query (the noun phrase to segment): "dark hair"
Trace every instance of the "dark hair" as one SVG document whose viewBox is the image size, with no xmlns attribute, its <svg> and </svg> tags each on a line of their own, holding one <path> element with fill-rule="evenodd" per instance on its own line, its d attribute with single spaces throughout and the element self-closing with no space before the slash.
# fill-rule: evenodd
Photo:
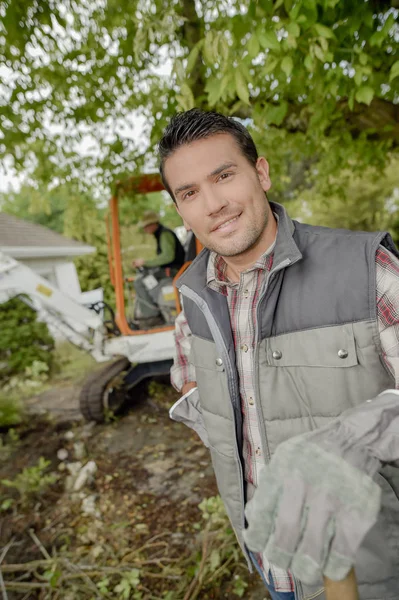
<svg viewBox="0 0 399 600">
<path fill-rule="evenodd" d="M 158 144 L 158 148 L 160 159 L 160 164 L 159 168 L 162 181 L 165 188 L 169 193 L 174 201 L 175 199 L 165 177 L 164 169 L 166 160 L 175 150 L 184 145 L 194 141 L 207 138 L 214 135 L 226 133 L 230 134 L 236 141 L 242 153 L 251 164 L 255 167 L 258 157 L 258 153 L 254 142 L 248 131 L 241 123 L 230 117 L 227 117 L 219 113 L 210 111 L 208 112 L 194 108 L 185 112 L 179 113 L 174 116 L 165 130 L 163 136 Z"/>
</svg>

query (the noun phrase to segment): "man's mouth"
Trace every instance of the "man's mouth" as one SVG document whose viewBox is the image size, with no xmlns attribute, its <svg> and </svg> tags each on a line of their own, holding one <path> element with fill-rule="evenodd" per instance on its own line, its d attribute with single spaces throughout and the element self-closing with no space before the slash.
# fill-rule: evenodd
<svg viewBox="0 0 399 600">
<path fill-rule="evenodd" d="M 238 220 L 241 215 L 241 213 L 233 217 L 222 222 L 218 225 L 212 229 L 212 232 L 217 231 L 221 231 L 230 227 Z"/>
</svg>

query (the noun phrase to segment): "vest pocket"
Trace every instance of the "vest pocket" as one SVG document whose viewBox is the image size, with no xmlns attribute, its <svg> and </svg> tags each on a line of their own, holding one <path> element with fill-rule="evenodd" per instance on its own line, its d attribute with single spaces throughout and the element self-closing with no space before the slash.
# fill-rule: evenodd
<svg viewBox="0 0 399 600">
<path fill-rule="evenodd" d="M 195 431 L 203 442 L 205 446 L 209 448 L 209 443 L 207 431 L 206 431 L 200 405 L 198 388 L 193 388 L 172 406 L 169 411 L 169 415 L 172 420 L 183 423 Z"/>
<path fill-rule="evenodd" d="M 269 366 L 282 367 L 296 367 L 294 366 L 341 368 L 351 367 L 358 364 L 354 333 L 352 323 L 338 326 L 324 327 L 285 334 L 264 340 L 263 344 L 266 361 Z"/>
</svg>

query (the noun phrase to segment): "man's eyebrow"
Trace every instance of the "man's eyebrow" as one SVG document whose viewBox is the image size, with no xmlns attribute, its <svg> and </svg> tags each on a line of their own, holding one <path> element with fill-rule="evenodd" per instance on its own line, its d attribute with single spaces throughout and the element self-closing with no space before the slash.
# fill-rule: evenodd
<svg viewBox="0 0 399 600">
<path fill-rule="evenodd" d="M 225 163 L 218 167 L 208 175 L 208 178 L 211 178 L 217 175 L 218 175 L 227 169 L 232 167 L 236 167 L 237 165 L 232 162 L 228 162 L 230 163 Z M 189 184 L 184 184 L 180 186 L 174 190 L 174 195 L 177 196 L 180 192 L 193 188 L 197 184 L 193 183 L 187 183 Z"/>
<path fill-rule="evenodd" d="M 220 166 L 213 171 L 212 171 L 208 177 L 213 177 L 220 174 L 221 173 L 227 169 L 232 167 L 236 167 L 237 166 L 235 163 L 231 162 L 227 163 L 225 163 Z"/>
<path fill-rule="evenodd" d="M 184 191 L 193 187 L 195 187 L 195 185 L 194 183 L 190 183 L 188 184 L 184 184 L 180 186 L 174 190 L 174 195 L 177 196 L 180 192 Z"/>
</svg>

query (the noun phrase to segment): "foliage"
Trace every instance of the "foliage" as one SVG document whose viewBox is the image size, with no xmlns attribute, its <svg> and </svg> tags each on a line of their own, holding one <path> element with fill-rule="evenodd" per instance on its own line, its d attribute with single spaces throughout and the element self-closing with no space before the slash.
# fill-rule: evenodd
<svg viewBox="0 0 399 600">
<path fill-rule="evenodd" d="M 69 195 L 68 190 L 66 186 L 61 186 L 55 189 L 49 190 L 43 185 L 36 187 L 32 185 L 25 184 L 18 192 L 4 193 L 0 193 L 0 210 L 21 219 L 29 221 L 46 227 L 62 234 L 64 229 L 64 215 L 66 207 L 68 203 Z"/>
<path fill-rule="evenodd" d="M 348 155 L 364 156 L 370 151 L 382 158 L 390 145 L 398 143 L 399 131 L 395 114 L 399 80 L 399 64 L 397 48 L 398 10 L 390 1 L 351 0 L 345 3 L 334 0 L 233 0 L 227 3 L 217 0 L 196 3 L 192 0 L 171 3 L 164 0 L 123 2 L 116 0 L 71 1 L 1 0 L 0 5 L 1 24 L 0 59 L 4 64 L 0 154 L 4 165 L 11 163 L 18 170 L 30 168 L 33 180 L 63 182 L 77 181 L 80 187 L 102 190 L 120 177 L 137 170 L 153 155 L 154 146 L 171 113 L 194 106 L 216 109 L 249 121 L 262 151 L 276 155 L 275 171 L 278 175 L 283 154 L 293 162 L 298 154 L 305 158 L 319 153 L 321 143 L 327 140 L 326 153 L 340 148 Z M 139 125 L 151 143 L 143 143 Z M 289 167 L 282 175 L 289 177 Z"/>
<path fill-rule="evenodd" d="M 37 313 L 18 298 L 14 298 L 0 306 L 0 329 L 2 333 L 0 340 L 0 381 L 4 383 L 9 381 L 11 377 L 17 375 L 32 376 L 29 370 L 37 360 L 50 369 L 52 362 L 51 350 L 55 346 L 46 324 L 37 320 Z"/>
<path fill-rule="evenodd" d="M 294 202 L 291 210 L 294 216 L 300 217 L 305 221 L 317 225 L 369 231 L 378 230 L 389 230 L 396 244 L 399 244 L 399 160 L 391 160 L 383 170 L 373 167 L 363 170 L 352 164 L 352 168 L 343 168 L 339 177 L 329 176 L 317 179 L 310 189 L 303 191 L 299 196 L 298 201 Z"/>
<path fill-rule="evenodd" d="M 3 486 L 17 490 L 21 501 L 25 505 L 32 497 L 36 497 L 43 493 L 53 484 L 57 481 L 58 475 L 54 473 L 46 473 L 51 463 L 40 456 L 38 463 L 30 467 L 25 468 L 12 480 L 5 479 L 1 480 Z"/>
<path fill-rule="evenodd" d="M 194 600 L 204 597 L 214 597 L 214 593 L 226 589 L 226 597 L 243 598 L 248 585 L 246 581 L 247 573 L 234 533 L 231 528 L 220 497 L 205 498 L 200 505 L 201 518 L 194 529 L 200 531 L 195 547 L 190 551 L 173 558 L 168 555 L 168 544 L 164 540 L 171 535 L 169 531 L 149 539 L 137 549 L 129 548 L 126 554 L 117 539 L 112 538 L 112 528 L 107 531 L 106 538 L 109 549 L 109 560 L 105 561 L 103 546 L 96 546 L 90 549 L 86 542 L 84 547 L 73 550 L 65 544 L 57 548 L 57 552 L 51 558 L 46 550 L 40 547 L 46 559 L 13 566 L 6 583 L 6 590 L 18 590 L 19 575 L 24 574 L 25 590 L 35 586 L 44 579 L 50 583 L 50 589 L 68 599 L 91 600 L 93 595 L 118 600 L 150 600 L 155 597 L 167 600 Z M 21 473 L 14 482 L 5 484 L 16 486 L 23 491 L 36 489 L 39 470 L 43 473 L 49 463 L 41 458 L 38 466 L 30 469 L 29 477 L 25 468 L 24 481 L 26 485 L 21 484 Z M 161 585 L 154 596 L 153 586 L 155 582 Z M 99 531 L 99 544 L 106 542 Z M 14 581 L 9 576 L 13 574 L 18 576 Z M 3 573 L 9 573 L 6 565 Z M 3 510 L 10 508 L 6 504 Z"/>
<path fill-rule="evenodd" d="M 17 425 L 21 423 L 23 419 L 23 410 L 21 402 L 19 397 L 7 393 L 0 392 L 0 427 L 12 427 L 13 425 Z"/>
<path fill-rule="evenodd" d="M 66 381 L 73 382 L 81 380 L 91 371 L 95 368 L 96 363 L 92 356 L 78 347 L 67 341 L 63 341 L 57 343 L 53 352 L 53 366 L 51 376 L 51 382 L 54 386 L 58 381 Z"/>
</svg>

